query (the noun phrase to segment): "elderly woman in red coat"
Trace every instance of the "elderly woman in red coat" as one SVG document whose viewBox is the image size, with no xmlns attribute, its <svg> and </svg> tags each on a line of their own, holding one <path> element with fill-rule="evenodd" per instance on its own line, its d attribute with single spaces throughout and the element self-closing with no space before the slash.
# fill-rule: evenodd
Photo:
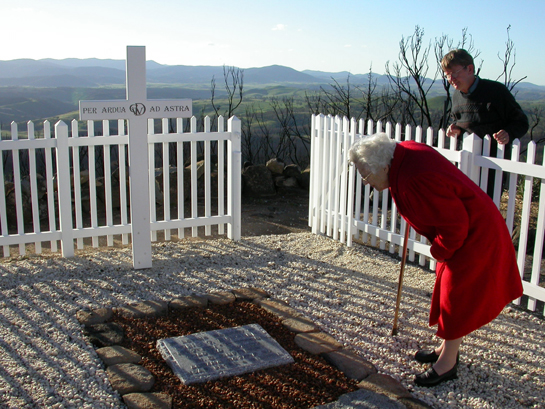
<svg viewBox="0 0 545 409">
<path fill-rule="evenodd" d="M 437 336 L 443 339 L 442 344 L 434 350 L 419 350 L 415 356 L 416 361 L 434 363 L 428 370 L 416 376 L 415 383 L 421 386 L 432 386 L 457 377 L 458 353 L 463 337 L 493 320 L 508 303 L 522 295 L 522 284 L 516 261 L 514 248 L 504 220 L 497 208 L 487 194 L 450 162 L 431 147 L 411 141 L 397 143 L 382 132 L 359 140 L 350 148 L 349 156 L 366 182 L 379 191 L 389 188 L 399 212 L 416 231 L 431 242 L 431 254 L 437 260 L 436 279 L 432 297 L 429 319 L 430 326 L 437 325 Z"/>
</svg>

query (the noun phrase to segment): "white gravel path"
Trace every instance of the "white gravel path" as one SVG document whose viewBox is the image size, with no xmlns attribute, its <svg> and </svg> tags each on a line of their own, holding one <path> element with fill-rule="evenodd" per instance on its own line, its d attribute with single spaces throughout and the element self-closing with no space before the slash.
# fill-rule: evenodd
<svg viewBox="0 0 545 409">
<path fill-rule="evenodd" d="M 133 270 L 130 248 L 93 251 L 71 259 L 45 255 L 0 261 L 0 408 L 124 408 L 121 399 L 110 387 L 100 360 L 86 341 L 75 315 L 78 310 L 120 305 L 151 299 L 169 300 L 178 296 L 251 286 L 263 288 L 274 297 L 285 301 L 319 324 L 321 328 L 377 366 L 380 372 L 388 374 L 399 380 L 418 397 L 437 408 L 543 408 L 545 400 L 545 320 L 510 306 L 491 324 L 467 337 L 463 345 L 458 380 L 429 389 L 414 387 L 413 376 L 426 368 L 411 359 L 417 348 L 437 345 L 433 329 L 427 326 L 428 308 L 435 274 L 409 264 L 405 272 L 404 289 L 398 335 L 392 338 L 391 333 L 399 268 L 399 261 L 375 250 L 357 245 L 351 248 L 327 238 L 306 233 L 294 233 L 286 235 L 247 237 L 238 243 L 225 239 L 186 239 L 182 241 L 154 244 L 153 269 Z"/>
</svg>

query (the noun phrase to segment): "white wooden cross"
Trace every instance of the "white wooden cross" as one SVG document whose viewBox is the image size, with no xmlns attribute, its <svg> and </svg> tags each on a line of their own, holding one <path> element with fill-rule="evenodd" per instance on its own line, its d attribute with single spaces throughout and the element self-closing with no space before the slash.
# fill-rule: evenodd
<svg viewBox="0 0 545 409">
<path fill-rule="evenodd" d="M 113 120 L 126 119 L 128 123 L 129 152 L 130 200 L 132 239 L 133 263 L 134 269 L 150 268 L 152 264 L 151 244 L 150 209 L 148 185 L 149 170 L 148 155 L 147 122 L 148 118 L 187 118 L 192 116 L 192 103 L 191 99 L 165 100 L 148 100 L 146 86 L 146 63 L 144 46 L 127 46 L 126 73 L 126 100 L 96 101 L 80 101 L 79 106 L 80 120 Z M 141 188 L 136 186 L 146 186 Z"/>
</svg>

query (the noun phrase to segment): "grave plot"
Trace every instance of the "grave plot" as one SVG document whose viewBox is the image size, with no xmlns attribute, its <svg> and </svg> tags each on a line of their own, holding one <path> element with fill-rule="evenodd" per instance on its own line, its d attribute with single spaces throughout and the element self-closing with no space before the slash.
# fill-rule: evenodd
<svg viewBox="0 0 545 409">
<path fill-rule="evenodd" d="M 173 371 L 180 379 L 182 383 L 188 385 L 246 373 L 287 364 L 295 362 L 289 353 L 258 324 L 251 324 L 242 326 L 197 333 L 185 336 L 162 339 L 157 342 L 157 347 L 161 354 Z"/>
</svg>

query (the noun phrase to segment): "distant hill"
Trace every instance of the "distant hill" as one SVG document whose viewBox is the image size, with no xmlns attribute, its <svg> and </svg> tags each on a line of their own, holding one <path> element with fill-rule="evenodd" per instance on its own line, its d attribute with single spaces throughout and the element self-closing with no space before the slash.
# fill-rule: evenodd
<svg viewBox="0 0 545 409">
<path fill-rule="evenodd" d="M 0 61 L 0 86 L 18 86 L 47 87 L 58 86 L 85 87 L 117 85 L 125 85 L 125 60 L 99 59 L 94 58 L 86 59 L 79 59 L 71 58 L 62 60 L 50 59 L 35 60 L 29 59 L 23 59 L 4 61 Z M 277 65 L 244 69 L 244 84 L 251 85 L 280 84 L 284 83 L 295 84 L 319 84 L 328 85 L 334 80 L 343 84 L 350 74 L 350 82 L 355 85 L 366 84 L 368 80 L 368 74 L 352 74 L 347 71 L 335 72 L 327 72 L 312 70 L 298 71 L 288 67 Z M 223 66 L 203 66 L 165 65 L 152 61 L 147 61 L 147 83 L 152 84 L 178 84 L 209 85 L 213 76 L 217 80 L 223 78 Z M 524 82 L 517 85 L 518 89 L 531 89 L 536 92 L 545 92 L 545 86 L 541 86 Z M 373 73 L 373 78 L 379 86 L 388 84 L 388 76 Z"/>
<path fill-rule="evenodd" d="M 367 84 L 369 80 L 368 74 L 353 74 L 347 71 L 335 72 L 337 73 L 307 70 L 302 71 L 302 72 L 330 83 L 334 80 L 341 84 L 345 83 L 349 75 L 351 84 L 359 85 L 363 84 Z M 372 73 L 372 79 L 376 82 L 378 86 L 387 85 L 389 84 L 387 75 L 381 75 L 376 73 Z"/>
<path fill-rule="evenodd" d="M 147 79 L 148 83 L 181 84 L 192 84 L 196 85 L 209 84 L 213 77 L 217 79 L 223 78 L 223 67 L 205 66 L 184 66 L 178 65 L 176 66 L 160 66 L 153 69 L 147 69 Z"/>
<path fill-rule="evenodd" d="M 48 87 L 62 86 L 75 87 L 95 87 L 125 84 L 125 60 L 73 59 L 58 60 L 50 59 L 37 60 L 25 59 L 0 61 L 0 86 L 15 86 Z M 153 61 L 147 61 L 147 84 L 178 84 L 209 85 L 213 77 L 223 80 L 223 66 L 186 66 L 180 65 L 172 66 L 159 64 Z M 326 83 L 330 80 L 327 73 L 316 77 L 284 66 L 274 65 L 266 67 L 244 69 L 244 83 L 248 85 L 257 85 L 287 83 Z"/>
<path fill-rule="evenodd" d="M 108 99 L 123 99 L 125 95 L 125 60 L 99 59 L 79 59 L 72 58 L 63 60 L 49 59 L 34 60 L 26 59 L 0 61 L 0 122 L 32 120 L 50 117 L 77 110 L 79 100 Z M 210 85 L 212 78 L 216 79 L 216 95 L 220 98 L 224 90 L 223 86 L 224 66 L 203 66 L 165 65 L 152 61 L 146 61 L 147 71 L 148 94 L 150 98 L 175 98 L 210 99 Z M 346 71 L 336 72 L 328 72 L 308 70 L 300 71 L 280 65 L 273 66 L 248 68 L 244 69 L 244 86 L 249 95 L 267 96 L 269 91 L 275 93 L 285 88 L 317 90 L 321 87 L 326 88 L 336 80 L 343 87 L 349 76 L 351 85 L 364 88 L 368 81 L 368 74 L 352 74 Z M 523 82 L 518 84 L 515 90 L 517 100 L 522 101 L 545 101 L 545 87 Z M 389 86 L 388 76 L 372 73 L 378 87 Z M 429 97 L 445 96 L 441 84 L 438 80 L 430 92 Z"/>
<path fill-rule="evenodd" d="M 71 68 L 88 67 L 100 67 L 111 68 L 120 70 L 124 71 L 126 67 L 126 63 L 125 60 L 99 59 L 94 58 L 84 59 L 69 58 L 60 60 L 56 59 L 44 59 L 38 60 Z M 162 65 L 153 61 L 147 61 L 146 64 L 147 69 L 152 69 L 163 66 Z"/>
<path fill-rule="evenodd" d="M 244 69 L 244 82 L 259 84 L 282 83 L 316 83 L 323 82 L 319 78 L 300 72 L 288 67 L 277 65 L 258 68 L 252 68 Z"/>
</svg>

